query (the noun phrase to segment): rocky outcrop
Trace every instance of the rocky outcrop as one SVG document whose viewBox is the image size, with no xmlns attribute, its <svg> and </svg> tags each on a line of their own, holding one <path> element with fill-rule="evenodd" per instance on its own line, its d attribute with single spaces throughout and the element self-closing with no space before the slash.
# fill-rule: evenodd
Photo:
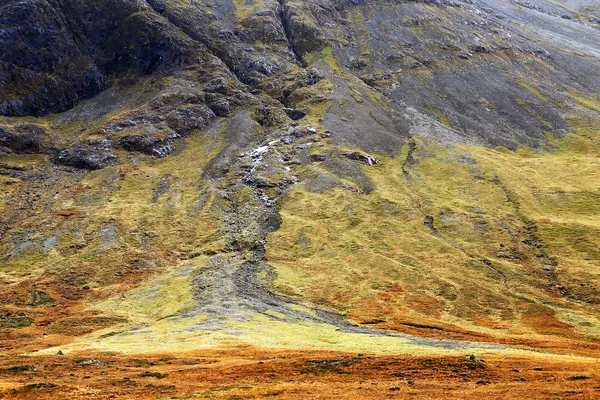
<svg viewBox="0 0 600 400">
<path fill-rule="evenodd" d="M 134 0 L 85 1 L 65 0 L 18 1 L 10 0 L 0 6 L 0 101 L 0 115 L 16 116 L 33 115 L 38 116 L 67 110 L 81 100 L 95 95 L 105 88 L 108 77 L 112 74 L 133 69 L 145 74 L 152 72 L 161 66 L 172 67 L 182 64 L 187 57 L 192 58 L 196 45 L 157 15 L 145 12 L 152 9 L 145 3 Z"/>
<path fill-rule="evenodd" d="M 111 143 L 105 140 L 103 141 L 92 141 L 75 145 L 73 148 L 67 149 L 60 152 L 57 157 L 57 162 L 62 165 L 69 166 L 81 169 L 94 170 L 105 168 L 105 167 L 118 164 L 118 157 L 111 150 Z"/>
<path fill-rule="evenodd" d="M 103 71 L 106 64 L 105 48 L 111 34 L 124 18 L 139 10 L 136 2 L 113 0 L 102 2 L 85 2 L 70 0 L 13 1 L 9 0 L 0 5 L 0 49 L 0 115 L 42 115 L 66 110 L 82 99 L 95 95 L 104 87 L 106 76 Z"/>
<path fill-rule="evenodd" d="M 344 155 L 345 156 L 350 159 L 353 160 L 359 161 L 369 166 L 379 164 L 380 162 L 379 160 L 367 154 L 358 152 L 345 152 Z"/>
<path fill-rule="evenodd" d="M 333 9 L 326 9 L 332 6 L 329 2 L 322 2 L 318 5 L 310 2 L 304 2 L 280 0 L 280 13 L 281 23 L 283 27 L 291 49 L 299 60 L 302 61 L 303 57 L 311 52 L 320 50 L 326 46 L 326 42 L 323 35 L 317 27 L 318 23 L 313 14 L 313 11 L 320 14 L 332 13 Z"/>
<path fill-rule="evenodd" d="M 0 127 L 0 153 L 8 153 L 10 152 L 19 154 L 30 153 L 39 153 L 46 152 L 50 149 L 45 148 L 42 142 L 46 133 L 45 129 L 33 124 L 27 124 L 25 125 L 21 125 L 11 128 Z"/>
<path fill-rule="evenodd" d="M 157 15 L 149 13 L 136 13 L 125 19 L 112 36 L 107 45 L 107 52 L 110 57 L 110 64 L 106 65 L 105 70 L 109 73 L 126 71 L 130 69 L 136 70 L 142 74 L 149 74 L 155 71 L 160 67 L 174 67 L 182 65 L 187 61 L 191 61 L 199 51 L 198 45 L 193 42 L 165 20 Z"/>
<path fill-rule="evenodd" d="M 119 139 L 119 145 L 124 149 L 128 151 L 134 151 L 144 153 L 158 158 L 162 158 L 170 155 L 173 151 L 173 144 L 171 140 L 176 137 L 163 138 L 146 135 L 128 135 Z"/>
<path fill-rule="evenodd" d="M 231 105 L 229 101 L 224 99 L 223 99 L 216 101 L 209 104 L 209 107 L 213 113 L 217 116 L 222 117 L 226 117 L 230 115 L 231 109 Z"/>
<path fill-rule="evenodd" d="M 208 107 L 201 105 L 185 105 L 174 110 L 169 113 L 166 120 L 170 128 L 180 134 L 185 134 L 195 129 L 199 129 L 207 125 L 211 119 L 215 118 L 215 113 Z"/>
</svg>

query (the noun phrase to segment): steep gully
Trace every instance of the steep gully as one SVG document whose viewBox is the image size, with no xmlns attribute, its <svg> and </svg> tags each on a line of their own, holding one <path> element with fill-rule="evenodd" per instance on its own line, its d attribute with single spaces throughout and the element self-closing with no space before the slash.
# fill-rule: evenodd
<svg viewBox="0 0 600 400">
<path fill-rule="evenodd" d="M 293 323 L 299 321 L 325 324 L 334 326 L 343 332 L 381 336 L 394 336 L 408 339 L 415 344 L 446 348 L 460 348 L 472 346 L 472 342 L 430 339 L 374 329 L 350 323 L 342 314 L 305 304 L 301 299 L 275 293 L 270 289 L 276 276 L 266 259 L 265 243 L 268 235 L 279 228 L 281 219 L 275 202 L 285 196 L 289 188 L 297 181 L 291 178 L 286 185 L 277 187 L 278 194 L 276 198 L 270 198 L 256 183 L 263 159 L 272 152 L 275 160 L 283 161 L 278 149 L 282 143 L 276 129 L 269 135 L 272 139 L 247 152 L 252 160 L 248 172 L 233 185 L 217 189 L 229 203 L 222 223 L 228 239 L 227 250 L 210 256 L 205 268 L 194 278 L 195 296 L 198 305 L 190 314 L 206 314 L 210 318 L 194 327 L 198 329 L 226 329 L 230 320 L 244 321 L 258 314 L 271 319 Z M 278 15 L 290 48 L 300 66 L 306 65 L 294 42 L 292 28 L 286 13 L 286 0 L 279 0 Z M 242 205 L 237 203 L 235 193 L 243 187 L 250 188 L 254 196 Z M 413 162 L 412 155 L 416 148 L 415 142 L 411 139 L 407 161 L 401 170 L 409 179 L 407 168 Z M 244 169 L 242 157 L 231 167 L 231 171 Z M 290 175 L 292 169 L 280 161 L 276 166 Z M 480 347 L 501 348 L 501 345 L 477 343 Z M 250 241 L 247 232 L 252 232 Z M 303 311 L 299 305 L 305 307 L 307 311 Z M 220 182 L 212 182 L 218 187 Z"/>
<path fill-rule="evenodd" d="M 287 15 L 286 4 L 286 0 L 279 0 L 278 13 L 283 30 L 288 41 L 290 50 L 292 51 L 297 61 L 299 66 L 305 67 L 305 63 L 295 44 L 293 37 L 293 33 L 289 19 Z"/>
<path fill-rule="evenodd" d="M 452 349 L 472 347 L 475 343 L 449 340 L 438 340 L 379 330 L 353 324 L 346 320 L 342 314 L 305 304 L 302 300 L 272 292 L 271 287 L 276 275 L 265 256 L 265 247 L 267 236 L 280 227 L 281 219 L 275 203 L 285 196 L 290 187 L 295 184 L 295 179 L 289 179 L 287 184 L 278 186 L 278 195 L 272 199 L 259 187 L 255 184 L 264 159 L 269 155 L 269 167 L 273 167 L 272 160 L 282 159 L 280 152 L 282 142 L 276 138 L 248 152 L 235 163 L 230 170 L 250 169 L 247 173 L 234 184 L 226 188 L 221 187 L 217 189 L 222 197 L 228 201 L 223 220 L 223 227 L 227 241 L 226 251 L 211 255 L 205 266 L 193 280 L 197 307 L 187 315 L 209 315 L 207 320 L 194 326 L 193 329 L 206 330 L 228 329 L 230 321 L 244 321 L 258 315 L 288 323 L 305 322 L 324 324 L 336 327 L 340 331 L 348 333 L 365 334 L 373 336 L 392 336 L 406 339 L 414 344 Z M 250 188 L 253 197 L 240 205 L 235 199 L 235 193 L 244 188 Z M 277 167 L 289 174 L 294 172 L 283 162 L 279 162 Z M 478 343 L 476 347 L 495 348 L 503 348 L 499 345 Z M 250 166 L 243 164 L 248 162 L 248 157 L 252 158 Z M 212 182 L 217 187 L 219 182 Z"/>
</svg>

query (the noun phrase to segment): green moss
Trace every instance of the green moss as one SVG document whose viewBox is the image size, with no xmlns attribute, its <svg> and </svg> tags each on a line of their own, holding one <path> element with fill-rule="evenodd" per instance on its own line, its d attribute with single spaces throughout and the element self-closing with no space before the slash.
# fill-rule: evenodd
<svg viewBox="0 0 600 400">
<path fill-rule="evenodd" d="M 524 88 L 537 97 L 547 102 L 551 102 L 553 100 L 547 96 L 544 95 L 538 90 L 534 87 L 522 81 L 518 80 L 517 82 Z"/>
<path fill-rule="evenodd" d="M 354 99 L 357 103 L 361 103 L 364 101 L 361 93 L 357 90 L 353 88 L 351 88 L 349 92 L 350 92 L 350 94 Z"/>
<path fill-rule="evenodd" d="M 54 208 L 34 216 L 27 223 L 37 226 L 38 237 L 26 237 L 33 245 L 15 252 L 7 241 L 0 245 L 4 254 L 15 254 L 2 264 L 0 272 L 14 275 L 35 276 L 51 270 L 62 279 L 76 279 L 76 283 L 82 285 L 92 283 L 101 285 L 113 282 L 133 268 L 153 269 L 178 264 L 180 254 L 199 253 L 206 251 L 217 251 L 225 245 L 218 235 L 220 228 L 219 215 L 210 208 L 216 197 L 204 182 L 203 168 L 223 147 L 223 131 L 212 131 L 190 137 L 180 142 L 186 148 L 179 154 L 163 159 L 154 159 L 148 156 L 119 152 L 121 163 L 118 167 L 111 167 L 68 178 L 73 180 L 60 182 L 68 188 L 59 202 L 47 202 Z M 42 247 L 42 241 L 57 233 L 60 238 L 57 245 L 45 251 Z M 10 157 L 6 160 L 13 164 L 26 162 L 28 167 L 40 160 L 30 157 Z M 74 210 L 74 216 L 59 215 L 62 210 Z M 5 192 L 0 196 L 1 204 L 5 204 L 4 195 L 11 195 Z M 149 247 L 153 248 L 151 256 L 144 249 Z M 72 236 L 73 231 L 81 232 L 80 237 Z M 43 195 L 54 196 L 54 191 Z M 13 186 L 20 185 L 18 181 Z"/>
<path fill-rule="evenodd" d="M 378 92 L 370 89 L 365 92 L 368 98 L 376 105 L 384 107 L 388 107 L 388 105 L 386 99 Z"/>
<path fill-rule="evenodd" d="M 325 47 L 321 52 L 322 57 L 326 64 L 331 70 L 333 72 L 337 75 L 341 74 L 340 70 L 334 56 L 333 49 L 330 47 Z"/>
<path fill-rule="evenodd" d="M 360 34 L 360 40 L 361 46 L 360 53 L 361 57 L 367 58 L 367 59 L 371 56 L 371 51 L 369 42 L 368 37 L 368 32 L 367 28 L 362 28 Z"/>
<path fill-rule="evenodd" d="M 264 0 L 253 0 L 249 2 L 245 0 L 233 0 L 233 3 L 236 9 L 236 16 L 238 19 L 238 21 L 242 21 L 250 17 L 257 9 L 266 7 L 266 4 Z"/>
<path fill-rule="evenodd" d="M 451 123 L 450 119 L 443 114 L 440 110 L 431 106 L 432 107 L 429 107 L 432 112 L 438 119 L 441 123 L 447 127 L 451 128 Z"/>
<path fill-rule="evenodd" d="M 307 114 L 306 118 L 310 124 L 318 127 L 322 127 L 322 120 L 327 110 L 331 107 L 331 103 L 325 93 L 332 91 L 333 87 L 332 83 L 327 79 L 322 79 L 315 85 L 308 87 L 302 88 L 294 92 L 293 96 L 294 96 L 296 107 Z"/>
<path fill-rule="evenodd" d="M 136 332 L 116 332 L 111 335 L 109 330 L 99 331 L 73 344 L 59 347 L 66 354 L 75 351 L 87 351 L 91 350 L 130 353 L 141 353 L 182 351 L 224 346 L 249 345 L 261 348 L 331 350 L 391 354 L 425 355 L 430 354 L 463 354 L 468 351 L 484 354 L 494 353 L 505 354 L 522 354 L 523 350 L 503 349 L 487 350 L 474 345 L 468 349 L 462 348 L 453 350 L 413 343 L 409 340 L 401 337 L 380 336 L 342 332 L 331 325 L 305 322 L 290 322 L 275 320 L 263 315 L 258 315 L 246 321 L 231 323 L 230 328 L 220 330 L 204 331 L 194 329 L 195 325 L 206 320 L 206 316 L 162 320 Z M 58 348 L 50 348 L 31 354 L 35 355 L 56 354 Z"/>
<path fill-rule="evenodd" d="M 581 106 L 594 111 L 600 112 L 600 101 L 597 97 L 593 96 L 585 95 L 572 90 L 568 90 L 569 96 L 574 100 Z"/>
</svg>

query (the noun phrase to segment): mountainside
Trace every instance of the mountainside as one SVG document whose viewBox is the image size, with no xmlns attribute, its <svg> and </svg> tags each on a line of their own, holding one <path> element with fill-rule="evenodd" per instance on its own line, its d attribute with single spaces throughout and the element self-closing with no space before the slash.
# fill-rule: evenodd
<svg viewBox="0 0 600 400">
<path fill-rule="evenodd" d="M 137 354 L 151 352 L 181 352 L 237 346 L 295 351 L 323 350 L 400 355 L 514 354 L 525 357 L 541 351 L 564 357 L 600 358 L 600 6 L 596 0 L 146 0 L 6 0 L 0 3 L 0 330 L 0 362 L 9 367 L 17 355 Z M 7 389 L 28 381 L 21 375 L 7 374 Z M 29 391 L 8 394 L 27 398 Z"/>
</svg>

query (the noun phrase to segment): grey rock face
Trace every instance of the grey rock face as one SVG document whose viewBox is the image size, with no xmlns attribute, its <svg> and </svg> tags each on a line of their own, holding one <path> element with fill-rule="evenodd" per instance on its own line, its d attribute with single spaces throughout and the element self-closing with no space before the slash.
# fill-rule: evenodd
<svg viewBox="0 0 600 400">
<path fill-rule="evenodd" d="M 331 139 L 337 144 L 393 154 L 407 136 L 420 133 L 441 141 L 474 143 L 516 149 L 520 144 L 538 148 L 550 145 L 546 138 L 548 133 L 561 137 L 571 128 L 565 117 L 565 107 L 578 106 L 571 93 L 597 97 L 600 79 L 598 13 L 591 0 L 566 0 L 564 8 L 546 0 L 506 4 L 503 0 L 402 2 L 334 0 L 284 0 L 266 3 L 242 17 L 231 3 L 200 0 L 185 2 L 118 0 L 99 1 L 51 0 L 29 1 L 6 0 L 0 7 L 0 115 L 14 116 L 40 115 L 67 110 L 111 85 L 124 80 L 131 87 L 145 76 L 185 76 L 190 83 L 185 93 L 159 100 L 188 105 L 164 111 L 169 126 L 181 135 L 203 127 L 216 116 L 227 118 L 251 102 L 263 102 L 263 114 L 255 118 L 261 125 L 272 127 L 288 119 L 302 120 L 308 110 L 298 105 L 321 101 L 334 103 L 323 117 L 323 127 L 332 131 Z M 332 93 L 298 94 L 298 89 L 312 86 L 325 78 L 332 82 Z M 320 57 L 337 66 L 327 73 L 322 66 L 303 68 Z M 369 90 L 382 95 L 381 100 L 364 99 Z"/>
</svg>

